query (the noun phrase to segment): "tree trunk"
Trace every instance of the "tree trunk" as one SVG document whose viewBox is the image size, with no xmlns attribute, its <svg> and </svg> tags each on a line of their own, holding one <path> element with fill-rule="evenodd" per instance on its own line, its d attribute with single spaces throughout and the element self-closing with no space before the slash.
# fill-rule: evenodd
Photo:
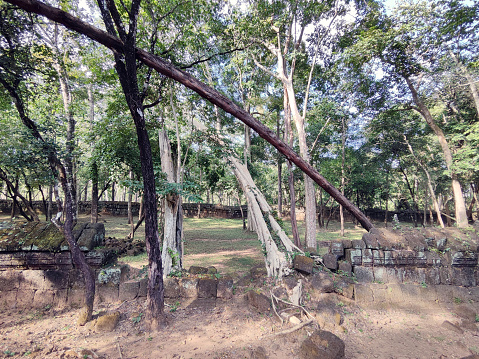
<svg viewBox="0 0 479 359">
<path fill-rule="evenodd" d="M 28 214 L 23 211 L 22 207 L 18 203 L 18 207 L 23 216 L 29 221 L 39 221 L 38 216 L 35 211 L 31 206 L 29 201 L 19 192 L 18 177 L 15 186 L 8 178 L 7 174 L 4 170 L 0 168 L 0 179 L 4 181 L 11 192 L 13 196 L 14 203 L 16 203 L 16 197 L 20 198 Z M 11 213 L 15 213 L 14 209 Z"/>
<path fill-rule="evenodd" d="M 91 204 L 91 223 L 98 223 L 98 199 L 99 201 L 98 192 L 98 166 L 96 161 L 94 161 L 91 166 L 91 177 L 92 183 Z"/>
<path fill-rule="evenodd" d="M 301 247 L 301 244 L 297 225 L 296 210 L 296 201 L 294 183 L 294 176 L 291 161 L 287 161 L 288 175 L 288 184 L 290 196 L 290 220 L 291 222 L 293 239 L 294 243 L 297 247 Z M 293 147 L 294 138 L 293 136 L 291 124 L 290 110 L 287 98 L 287 94 L 285 91 L 284 100 L 284 113 L 285 135 L 285 139 L 289 146 Z"/>
<path fill-rule="evenodd" d="M 427 184 L 433 203 L 436 212 L 438 217 L 438 221 L 442 229 L 443 227 L 444 229 L 444 225 L 440 211 L 439 205 L 436 198 L 435 192 L 433 188 L 431 177 L 427 168 L 416 156 L 412 147 L 407 139 L 406 135 L 403 135 L 405 142 L 407 145 L 410 152 L 413 157 L 423 170 L 426 176 L 427 180 Z"/>
<path fill-rule="evenodd" d="M 341 192 L 344 196 L 345 180 L 345 147 L 346 131 L 344 117 L 343 115 L 342 120 L 342 126 L 341 147 L 342 158 L 341 167 Z M 341 236 L 345 236 L 344 229 L 344 218 L 343 207 L 344 206 L 340 205 L 340 226 L 341 226 L 340 230 Z"/>
<path fill-rule="evenodd" d="M 173 271 L 181 270 L 181 261 L 182 257 L 181 244 L 181 228 L 177 229 L 177 224 L 183 222 L 177 218 L 180 210 L 180 196 L 176 193 L 172 192 L 165 195 L 164 200 L 164 229 L 162 253 L 163 275 L 165 277 Z M 176 183 L 176 173 L 173 162 L 170 143 L 165 130 L 159 130 L 159 145 L 161 160 L 161 170 L 166 174 L 168 183 Z M 178 229 L 180 235 L 178 239 Z"/>
<path fill-rule="evenodd" d="M 468 226 L 467 216 L 464 198 L 463 197 L 461 185 L 456 174 L 452 168 L 453 164 L 453 157 L 445 136 L 441 128 L 437 125 L 428 108 L 420 98 L 410 78 L 405 77 L 406 82 L 412 94 L 413 100 L 417 107 L 417 111 L 421 114 L 429 126 L 434 132 L 440 144 L 445 160 L 447 168 L 451 172 L 452 185 L 455 207 L 456 219 L 456 223 L 459 228 L 464 228 Z"/>
</svg>

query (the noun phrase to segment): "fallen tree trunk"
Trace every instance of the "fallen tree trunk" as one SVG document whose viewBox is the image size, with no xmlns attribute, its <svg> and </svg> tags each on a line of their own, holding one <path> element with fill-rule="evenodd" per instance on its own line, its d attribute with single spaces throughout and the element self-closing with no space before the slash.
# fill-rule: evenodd
<svg viewBox="0 0 479 359">
<path fill-rule="evenodd" d="M 255 184 L 246 165 L 235 156 L 231 150 L 228 155 L 227 160 L 231 167 L 245 195 L 248 205 L 248 210 L 251 214 L 247 219 L 254 222 L 253 225 L 260 241 L 261 241 L 265 257 L 265 263 L 268 276 L 280 278 L 289 273 L 291 261 L 293 251 L 303 253 L 290 239 L 278 223 L 272 213 L 272 208 L 267 202 L 264 196 Z M 228 152 L 227 148 L 220 134 L 212 135 L 209 138 L 221 146 Z M 207 129 L 205 125 L 193 119 L 193 125 L 198 129 L 206 133 Z"/>
</svg>

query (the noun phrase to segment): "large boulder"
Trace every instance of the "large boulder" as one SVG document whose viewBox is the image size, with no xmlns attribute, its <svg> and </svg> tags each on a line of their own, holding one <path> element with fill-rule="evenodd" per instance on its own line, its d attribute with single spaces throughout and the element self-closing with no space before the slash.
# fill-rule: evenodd
<svg viewBox="0 0 479 359">
<path fill-rule="evenodd" d="M 345 343 L 338 337 L 329 331 L 317 330 L 309 337 L 304 340 L 300 347 L 299 356 L 302 359 L 343 359 L 345 356 Z"/>
</svg>

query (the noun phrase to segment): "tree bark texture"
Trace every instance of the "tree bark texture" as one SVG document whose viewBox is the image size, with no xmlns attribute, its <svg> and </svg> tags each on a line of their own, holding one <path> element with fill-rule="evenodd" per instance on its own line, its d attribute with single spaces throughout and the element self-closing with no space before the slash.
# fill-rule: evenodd
<svg viewBox="0 0 479 359">
<path fill-rule="evenodd" d="M 181 209 L 180 202 L 180 196 L 176 193 L 167 193 L 164 199 L 164 219 L 163 240 L 162 253 L 163 275 L 165 277 L 173 271 L 181 270 L 182 266 L 182 247 L 181 238 L 182 228 L 177 228 L 177 224 L 182 224 L 182 219 L 178 217 Z M 173 163 L 171 148 L 169 139 L 165 130 L 159 130 L 159 145 L 161 160 L 161 170 L 166 174 L 168 183 L 176 183 L 177 179 Z"/>
</svg>

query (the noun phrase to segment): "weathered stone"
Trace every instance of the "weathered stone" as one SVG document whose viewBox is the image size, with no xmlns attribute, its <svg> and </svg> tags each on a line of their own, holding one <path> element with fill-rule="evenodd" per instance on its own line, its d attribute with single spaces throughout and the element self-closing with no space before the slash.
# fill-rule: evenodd
<svg viewBox="0 0 479 359">
<path fill-rule="evenodd" d="M 353 266 L 358 265 L 362 265 L 362 250 L 360 249 L 347 249 L 346 248 L 345 253 L 346 260 L 350 261 Z"/>
<path fill-rule="evenodd" d="M 254 279 L 262 278 L 267 276 L 267 271 L 264 265 L 260 265 L 252 268 L 250 270 L 251 277 Z"/>
<path fill-rule="evenodd" d="M 470 267 L 474 267 L 477 266 L 478 262 L 477 254 L 472 252 L 454 252 L 452 255 L 452 266 Z"/>
<path fill-rule="evenodd" d="M 447 237 L 437 238 L 435 245 L 436 243 L 436 248 L 441 251 L 444 251 L 446 249 L 447 241 Z"/>
<path fill-rule="evenodd" d="M 43 308 L 49 305 L 52 305 L 54 301 L 55 292 L 52 290 L 37 290 L 34 295 L 32 306 L 34 308 Z"/>
<path fill-rule="evenodd" d="M 299 349 L 299 357 L 302 359 L 342 359 L 345 355 L 345 346 L 343 341 L 335 335 L 329 332 L 321 330 L 317 330 L 309 337 L 304 340 Z"/>
<path fill-rule="evenodd" d="M 95 331 L 100 333 L 109 332 L 113 331 L 116 327 L 119 321 L 120 317 L 120 312 L 116 311 L 118 312 L 111 313 L 101 316 L 96 320 L 95 327 Z"/>
<path fill-rule="evenodd" d="M 311 274 L 313 270 L 314 261 L 312 258 L 300 255 L 296 255 L 293 260 L 293 267 L 294 269 L 306 274 Z"/>
<path fill-rule="evenodd" d="M 189 273 L 193 275 L 202 274 L 207 274 L 208 272 L 208 268 L 196 266 L 191 266 L 188 271 Z"/>
<path fill-rule="evenodd" d="M 374 281 L 374 277 L 373 270 L 371 267 L 357 266 L 354 269 L 354 273 L 358 282 L 369 283 L 370 283 Z"/>
<path fill-rule="evenodd" d="M 134 280 L 130 280 L 119 284 L 119 300 L 121 301 L 128 300 L 132 300 L 138 297 L 139 289 L 139 281 Z"/>
<path fill-rule="evenodd" d="M 366 248 L 366 245 L 364 241 L 362 240 L 352 240 L 352 248 L 358 249 L 362 249 Z"/>
<path fill-rule="evenodd" d="M 374 262 L 374 259 L 372 249 L 367 248 L 362 250 L 362 265 L 365 266 L 372 266 Z"/>
<path fill-rule="evenodd" d="M 383 266 L 384 264 L 384 251 L 382 250 L 374 250 L 372 251 L 373 257 L 373 264 L 376 266 Z"/>
<path fill-rule="evenodd" d="M 425 283 L 428 284 L 433 285 L 437 285 L 441 284 L 440 276 L 440 272 L 439 268 L 435 267 L 431 268 L 427 268 L 425 274 L 426 272 L 426 278 Z"/>
<path fill-rule="evenodd" d="M 223 299 L 231 299 L 233 296 L 234 286 L 233 279 L 231 278 L 221 278 L 218 280 L 217 289 L 217 297 Z"/>
<path fill-rule="evenodd" d="M 328 273 L 324 272 L 318 272 L 320 273 L 316 273 L 311 277 L 310 281 L 312 288 L 316 291 L 320 293 L 330 293 L 334 292 L 334 285 L 333 281 L 331 277 Z"/>
<path fill-rule="evenodd" d="M 452 284 L 458 286 L 467 287 L 471 287 L 476 285 L 476 282 L 474 274 L 474 268 L 468 267 L 463 267 L 459 268 L 453 267 L 452 269 L 451 267 L 452 279 Z"/>
<path fill-rule="evenodd" d="M 213 279 L 207 278 L 203 278 L 198 280 L 198 298 L 216 298 L 217 292 L 217 281 Z"/>
<path fill-rule="evenodd" d="M 254 291 L 250 291 L 246 294 L 246 298 L 248 303 L 250 307 L 256 310 L 261 313 L 266 313 L 270 311 L 271 309 L 271 305 L 270 298 L 266 297 L 265 295 L 258 293 Z"/>
<path fill-rule="evenodd" d="M 352 273 L 352 266 L 350 262 L 348 261 L 339 261 L 338 264 L 338 270 L 339 270 L 346 274 L 350 276 Z"/>
<path fill-rule="evenodd" d="M 364 242 L 366 246 L 366 248 L 373 249 L 379 249 L 379 243 L 377 239 L 377 236 L 371 233 L 364 233 L 362 239 Z"/>
<path fill-rule="evenodd" d="M 164 294 L 165 298 L 177 298 L 181 296 L 180 291 L 180 287 L 178 278 L 174 277 L 168 277 L 163 280 L 164 286 Z"/>
<path fill-rule="evenodd" d="M 148 285 L 148 278 L 141 278 L 139 282 L 139 288 L 138 297 L 147 297 Z"/>
<path fill-rule="evenodd" d="M 342 242 L 342 241 L 340 242 L 331 242 L 330 251 L 332 254 L 336 255 L 337 259 L 339 259 L 343 257 L 344 255 L 344 246 Z"/>
<path fill-rule="evenodd" d="M 198 284 L 198 279 L 196 278 L 183 278 L 179 281 L 180 295 L 181 297 L 188 298 L 196 298 L 198 294 L 197 288 Z"/>
<path fill-rule="evenodd" d="M 119 285 L 100 285 L 96 288 L 96 292 L 95 294 L 97 298 L 98 302 L 115 302 L 119 300 Z"/>
<path fill-rule="evenodd" d="M 336 270 L 338 267 L 338 263 L 336 255 L 328 253 L 323 256 L 323 262 L 326 268 L 333 270 Z"/>
<path fill-rule="evenodd" d="M 471 306 L 464 304 L 460 304 L 462 305 L 455 306 L 453 310 L 453 313 L 465 320 L 471 322 L 475 322 L 476 320 L 476 310 Z"/>
<path fill-rule="evenodd" d="M 477 324 L 475 322 L 471 322 L 466 320 L 463 320 L 460 325 L 461 328 L 468 331 L 475 333 L 479 332 Z"/>
<path fill-rule="evenodd" d="M 295 286 L 296 288 L 297 282 L 298 282 L 296 278 L 292 276 L 288 276 L 283 279 L 283 282 L 287 289 L 292 290 Z"/>
<path fill-rule="evenodd" d="M 342 242 L 344 249 L 348 249 L 353 248 L 352 242 L 351 240 L 343 239 Z"/>
<path fill-rule="evenodd" d="M 456 325 L 448 321 L 444 321 L 440 326 L 448 330 L 453 331 L 459 334 L 463 334 L 464 332 L 465 331 Z"/>
<path fill-rule="evenodd" d="M 4 291 L 6 290 L 0 290 L 0 308 L 9 309 L 15 309 L 17 305 L 17 299 L 16 301 L 17 295 L 17 289 L 13 290 Z"/>
<path fill-rule="evenodd" d="M 197 298 L 186 307 L 189 309 L 195 309 L 200 311 L 204 311 L 213 310 L 216 306 L 216 298 Z"/>
</svg>

